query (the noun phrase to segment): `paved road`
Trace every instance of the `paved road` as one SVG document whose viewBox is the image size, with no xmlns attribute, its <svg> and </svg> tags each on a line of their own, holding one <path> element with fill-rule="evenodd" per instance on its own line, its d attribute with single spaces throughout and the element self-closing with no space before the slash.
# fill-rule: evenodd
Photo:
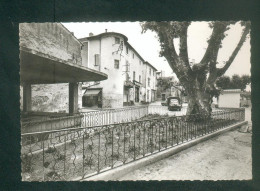
<svg viewBox="0 0 260 191">
<path fill-rule="evenodd" d="M 252 170 L 251 147 L 251 133 L 242 133 L 236 130 L 235 130 L 201 143 L 170 157 L 145 167 L 143 167 L 120 178 L 119 180 L 205 180 L 219 180 L 252 179 Z"/>
<path fill-rule="evenodd" d="M 167 106 L 161 106 L 161 101 L 157 101 L 150 104 L 152 106 L 156 106 L 155 109 L 158 105 L 158 109 L 160 106 L 160 110 L 159 108 L 158 113 L 163 114 L 168 114 L 170 116 L 181 116 L 185 115 L 187 111 L 187 107 L 188 105 L 187 103 L 183 103 L 181 111 L 169 111 Z"/>
</svg>

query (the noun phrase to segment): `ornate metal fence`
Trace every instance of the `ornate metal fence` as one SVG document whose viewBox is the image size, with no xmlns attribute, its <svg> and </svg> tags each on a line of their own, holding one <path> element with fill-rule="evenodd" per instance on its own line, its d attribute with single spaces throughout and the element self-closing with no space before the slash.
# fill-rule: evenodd
<svg viewBox="0 0 260 191">
<path fill-rule="evenodd" d="M 244 120 L 245 113 L 245 109 L 233 109 L 213 112 L 211 116 L 192 115 L 190 116 L 175 116 L 128 122 L 115 124 L 105 125 L 89 128 L 90 127 L 68 129 L 22 134 L 22 149 L 21 153 L 22 165 L 22 180 L 27 181 L 70 180 L 78 177 L 82 179 L 87 177 L 145 157 L 191 140 Z"/>
</svg>

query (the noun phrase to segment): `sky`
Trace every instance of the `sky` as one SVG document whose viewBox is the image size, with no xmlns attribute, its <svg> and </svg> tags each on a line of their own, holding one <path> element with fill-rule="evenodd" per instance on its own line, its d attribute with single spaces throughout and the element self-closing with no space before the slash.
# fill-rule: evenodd
<svg viewBox="0 0 260 191">
<path fill-rule="evenodd" d="M 105 31 L 106 28 L 108 32 L 116 32 L 121 33 L 128 37 L 128 41 L 144 59 L 149 62 L 156 67 L 158 71 L 165 71 L 165 76 L 175 76 L 172 70 L 164 57 L 159 57 L 160 47 L 156 33 L 148 30 L 146 33 L 141 33 L 142 30 L 139 22 L 90 22 L 88 23 L 62 23 L 67 29 L 74 33 L 75 37 L 79 38 L 88 37 L 91 32 L 95 35 L 106 32 Z M 188 53 L 190 61 L 194 60 L 197 64 L 201 59 L 206 51 L 207 45 L 207 40 L 210 36 L 213 30 L 209 28 L 207 22 L 192 22 L 188 29 Z M 231 76 L 235 74 L 241 75 L 246 74 L 250 75 L 250 70 L 251 66 L 250 61 L 250 38 L 248 37 L 236 57 L 229 69 L 226 71 L 225 75 Z M 231 26 L 230 30 L 226 32 L 228 36 L 223 40 L 222 47 L 224 47 L 219 50 L 218 61 L 220 64 L 228 60 L 229 57 L 235 48 L 240 38 L 242 32 L 242 28 L 239 23 Z M 178 39 L 174 40 L 176 47 L 177 54 L 178 52 Z"/>
</svg>

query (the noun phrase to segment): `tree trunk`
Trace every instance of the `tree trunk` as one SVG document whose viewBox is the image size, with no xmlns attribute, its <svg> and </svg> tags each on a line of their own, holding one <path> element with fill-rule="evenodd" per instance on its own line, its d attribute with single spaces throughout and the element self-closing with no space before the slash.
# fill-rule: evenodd
<svg viewBox="0 0 260 191">
<path fill-rule="evenodd" d="M 204 88 L 201 88 L 196 85 L 196 81 L 193 85 L 193 83 L 189 85 L 190 86 L 185 88 L 188 96 L 188 102 L 187 115 L 193 115 L 195 114 L 204 118 L 205 117 L 210 117 L 211 115 L 212 110 L 211 106 L 212 100 L 212 95 L 207 91 L 203 91 Z"/>
</svg>

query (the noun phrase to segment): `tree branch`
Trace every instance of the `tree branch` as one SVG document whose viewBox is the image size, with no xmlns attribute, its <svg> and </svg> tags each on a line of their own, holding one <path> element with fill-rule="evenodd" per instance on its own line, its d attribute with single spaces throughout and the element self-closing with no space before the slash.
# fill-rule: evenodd
<svg viewBox="0 0 260 191">
<path fill-rule="evenodd" d="M 161 27 L 160 30 L 157 31 L 158 36 L 161 43 L 161 53 L 160 51 L 161 56 L 164 56 L 172 69 L 176 74 L 179 79 L 182 78 L 183 78 L 183 80 L 187 81 L 189 75 L 187 75 L 188 70 L 184 62 L 180 62 L 181 58 L 177 55 L 173 41 L 174 37 L 177 37 L 170 31 L 169 30 L 174 26 L 171 26 L 171 23 L 168 23 L 168 25 L 164 25 L 166 24 L 159 26 Z"/>
<path fill-rule="evenodd" d="M 231 23 L 225 22 L 217 22 L 219 21 L 215 22 L 214 21 L 212 34 L 208 42 L 208 46 L 206 51 L 203 57 L 198 66 L 199 68 L 203 68 L 208 65 L 208 63 L 212 61 L 213 54 L 218 52 L 219 48 L 220 48 L 222 39 L 226 36 L 225 35 L 224 32 L 228 29 L 227 26 Z M 212 65 L 214 62 L 213 60 Z"/>
<path fill-rule="evenodd" d="M 188 26 L 191 24 L 188 22 L 184 22 L 180 25 L 182 25 L 180 34 L 180 39 L 179 52 L 179 56 L 182 61 L 187 68 L 188 72 L 190 73 L 192 72 L 189 62 L 188 52 L 187 43 L 187 36 Z"/>
<path fill-rule="evenodd" d="M 186 49 L 187 49 L 187 35 L 185 35 L 186 31 L 185 31 L 184 35 L 180 35 L 182 34 L 182 30 L 185 29 L 187 24 L 183 24 L 179 22 L 144 22 L 146 23 L 142 24 L 143 32 L 149 29 L 156 32 L 159 38 L 159 41 L 161 46 L 161 50 L 160 55 L 165 57 L 173 71 L 175 72 L 178 78 L 184 80 L 185 82 L 193 80 L 192 79 L 192 71 L 190 68 L 188 61 L 188 57 L 187 51 L 185 54 L 185 49 Z M 181 39 L 181 57 L 182 55 L 183 60 L 177 54 L 175 48 L 174 43 L 172 39 L 180 37 Z M 186 48 L 185 47 L 185 43 L 186 44 Z"/>
<path fill-rule="evenodd" d="M 217 70 L 216 66 L 217 62 L 217 58 L 219 50 L 218 48 L 217 50 L 213 51 L 212 58 L 209 64 L 209 75 L 207 79 L 207 84 L 211 85 L 209 86 L 213 85 L 213 84 L 217 78 Z"/>
<path fill-rule="evenodd" d="M 241 48 L 246 39 L 248 32 L 249 34 L 250 28 L 250 23 L 247 23 L 244 29 L 241 37 L 240 40 L 237 45 L 230 57 L 229 59 L 224 66 L 225 67 L 220 68 L 217 73 L 218 77 L 223 75 L 227 70 L 230 66 L 234 60 L 236 56 Z"/>
</svg>

